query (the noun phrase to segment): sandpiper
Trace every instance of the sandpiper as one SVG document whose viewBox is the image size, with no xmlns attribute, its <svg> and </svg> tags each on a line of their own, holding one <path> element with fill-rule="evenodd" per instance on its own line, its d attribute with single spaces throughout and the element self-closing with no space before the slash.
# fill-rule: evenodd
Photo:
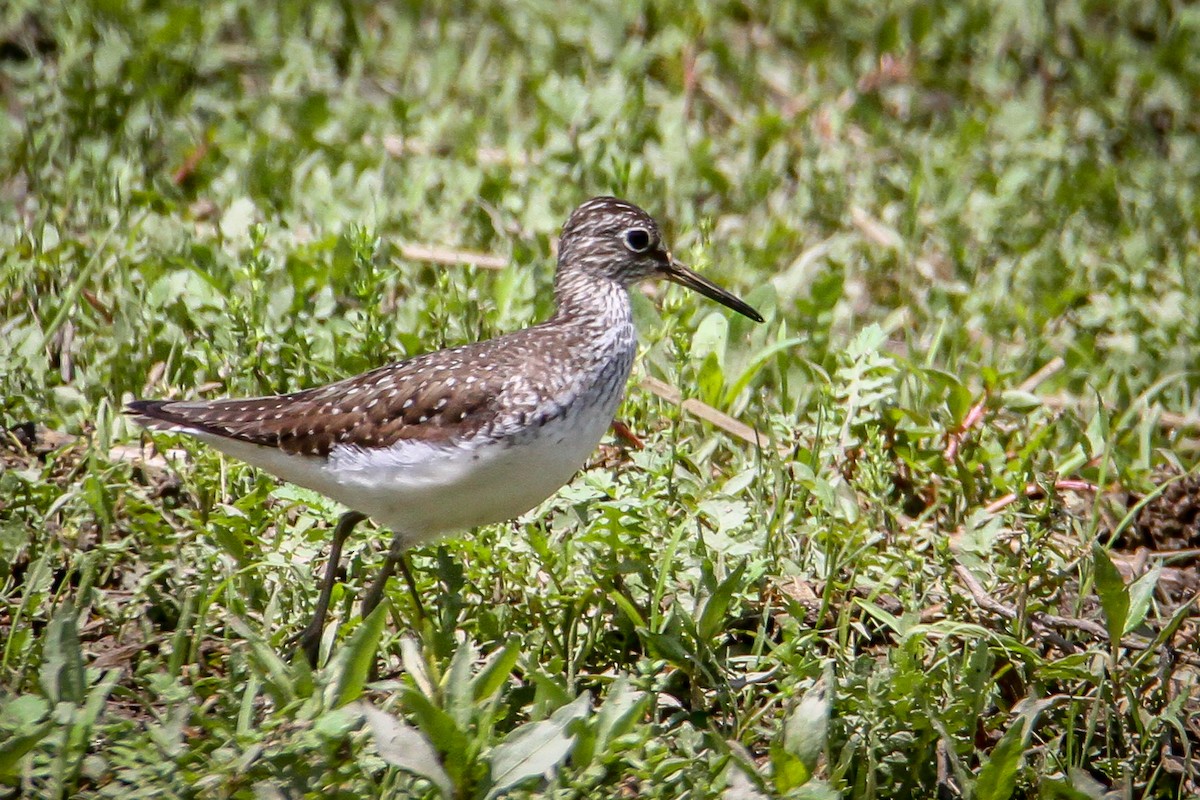
<svg viewBox="0 0 1200 800">
<path fill-rule="evenodd" d="M 350 509 L 339 519 L 313 617 L 298 638 L 303 653 L 315 665 L 343 545 L 355 525 L 368 516 L 395 533 L 382 570 L 361 602 L 364 618 L 380 603 L 388 580 L 398 566 L 412 584 L 402 555 L 408 547 L 439 534 L 512 519 L 539 504 L 567 482 L 593 452 L 612 421 L 630 373 L 637 345 L 628 287 L 644 279 L 666 279 L 691 288 L 756 321 L 764 321 L 755 309 L 675 260 L 663 241 L 658 223 L 638 206 L 613 197 L 596 197 L 575 208 L 561 234 L 555 283 L 556 311 L 546 322 L 496 338 L 412 357 L 339 382 L 284 395 L 210 401 L 136 400 L 125 410 L 148 428 L 185 433 L 282 479 L 326 495 Z"/>
</svg>

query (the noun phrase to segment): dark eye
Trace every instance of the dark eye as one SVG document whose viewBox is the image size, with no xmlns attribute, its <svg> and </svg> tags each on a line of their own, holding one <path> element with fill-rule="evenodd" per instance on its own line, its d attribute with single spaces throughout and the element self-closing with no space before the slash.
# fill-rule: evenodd
<svg viewBox="0 0 1200 800">
<path fill-rule="evenodd" d="M 630 228 L 624 232 L 624 243 L 629 250 L 635 253 L 642 253 L 649 249 L 651 244 L 651 235 L 646 229 L 640 228 Z"/>
</svg>

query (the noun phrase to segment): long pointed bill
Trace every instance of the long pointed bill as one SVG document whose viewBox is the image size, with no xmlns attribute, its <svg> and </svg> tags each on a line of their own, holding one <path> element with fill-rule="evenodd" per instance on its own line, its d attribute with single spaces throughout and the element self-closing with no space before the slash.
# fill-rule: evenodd
<svg viewBox="0 0 1200 800">
<path fill-rule="evenodd" d="M 752 307 L 735 296 L 674 259 L 670 259 L 670 264 L 662 269 L 663 277 L 671 281 L 694 290 L 707 297 L 757 322 L 763 322 L 764 318 Z"/>
</svg>

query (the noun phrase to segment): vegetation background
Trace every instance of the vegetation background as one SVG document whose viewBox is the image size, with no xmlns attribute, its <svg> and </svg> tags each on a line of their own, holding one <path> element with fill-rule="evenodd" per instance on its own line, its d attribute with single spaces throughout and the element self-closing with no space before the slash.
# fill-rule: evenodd
<svg viewBox="0 0 1200 800">
<path fill-rule="evenodd" d="M 0 795 L 39 797 L 847 797 L 1194 797 L 1200 792 L 1196 433 L 1200 426 L 1200 6 L 1167 0 L 1020 2 L 397 3 L 312 1 L 7 0 L 0 16 L 0 704 Z M 386 532 L 360 527 L 318 671 L 292 660 L 285 642 L 307 619 L 336 508 L 182 438 L 144 435 L 118 414 L 129 397 L 214 397 L 290 391 L 411 354 L 516 329 L 550 312 L 554 236 L 573 206 L 601 192 L 629 197 L 665 221 L 677 254 L 765 311 L 759 327 L 678 289 L 649 288 L 635 299 L 645 350 L 620 418 L 645 446 L 612 441 L 570 485 L 523 521 L 445 539 L 413 554 L 427 619 L 398 584 L 380 615 L 360 621 L 353 598 L 380 562 Z M 712 409 L 762 432 L 753 445 Z"/>
</svg>

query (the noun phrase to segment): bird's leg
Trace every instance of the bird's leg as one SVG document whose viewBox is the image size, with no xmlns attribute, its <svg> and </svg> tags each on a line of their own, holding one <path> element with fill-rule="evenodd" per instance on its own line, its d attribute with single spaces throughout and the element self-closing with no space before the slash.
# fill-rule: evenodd
<svg viewBox="0 0 1200 800">
<path fill-rule="evenodd" d="M 363 514 L 353 511 L 348 511 L 341 516 L 334 531 L 329 557 L 313 617 L 307 626 L 295 639 L 312 667 L 316 667 L 319 653 L 320 642 L 333 587 L 336 582 L 343 546 L 355 526 L 367 517 Z"/>
<path fill-rule="evenodd" d="M 381 601 L 388 581 L 398 567 L 409 588 L 417 607 L 418 614 L 424 618 L 424 611 L 406 557 L 406 536 L 397 532 L 392 541 L 382 569 L 363 600 L 361 612 L 363 618 L 367 617 L 378 605 Z"/>
<path fill-rule="evenodd" d="M 414 602 L 419 621 L 423 621 L 426 616 L 424 608 L 413 576 L 408 562 L 407 555 L 402 553 L 398 561 L 398 566 L 410 592 L 410 594 Z"/>
</svg>

